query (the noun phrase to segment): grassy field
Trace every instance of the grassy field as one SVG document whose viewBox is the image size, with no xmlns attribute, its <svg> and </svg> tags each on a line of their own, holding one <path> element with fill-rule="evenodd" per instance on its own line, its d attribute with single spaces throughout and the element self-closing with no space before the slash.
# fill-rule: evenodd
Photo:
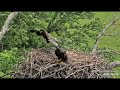
<svg viewBox="0 0 120 90">
<path fill-rule="evenodd" d="M 112 49 L 117 51 L 120 52 L 120 35 L 115 35 L 117 36 L 106 36 L 102 37 L 99 45 L 99 48 L 103 48 L 104 47 Z M 113 18 L 120 16 L 120 12 L 97 12 L 96 15 L 96 17 L 100 17 L 102 22 L 106 24 L 107 25 L 112 19 L 113 21 Z M 120 28 L 119 30 L 120 26 L 120 25 L 115 25 L 111 26 L 108 30 L 107 29 L 105 33 L 108 34 L 112 34 L 118 32 L 120 33 Z M 115 59 L 113 60 L 120 60 L 120 55 L 116 55 Z M 120 24 L 120 21 L 119 23 L 120 20 L 116 22 L 118 24 Z"/>
<path fill-rule="evenodd" d="M 112 49 L 116 51 L 120 52 L 120 34 L 113 36 L 102 36 L 102 37 L 99 44 L 98 48 L 105 48 Z M 98 17 L 99 19 L 100 17 L 101 22 L 104 22 L 102 23 L 106 25 L 105 26 L 108 24 L 116 17 L 116 18 L 120 16 L 120 12 L 94 12 L 95 14 L 95 18 L 86 20 L 82 20 L 80 23 L 81 25 L 85 25 L 83 24 L 88 23 L 92 20 Z M 119 20 L 115 23 L 118 24 L 119 24 L 119 25 L 112 25 L 109 29 L 105 31 L 105 34 L 112 34 L 118 32 L 116 33 L 120 33 L 120 25 L 120 20 Z M 113 76 L 113 78 L 120 78 L 120 68 L 118 67 L 119 68 L 114 68 L 114 71 L 119 73 L 118 74 L 117 76 Z M 89 40 L 89 46 L 92 47 L 93 47 L 95 41 L 90 38 L 88 38 Z M 111 61 L 119 61 L 120 59 L 120 55 L 115 55 L 113 60 Z"/>
<path fill-rule="evenodd" d="M 112 49 L 117 51 L 120 52 L 120 35 L 115 35 L 117 36 L 106 36 L 102 37 L 99 45 L 99 48 L 103 48 L 104 47 Z M 113 18 L 120 16 L 120 12 L 96 12 L 96 15 L 94 16 L 101 18 L 101 20 L 104 24 L 105 23 L 106 26 L 112 19 L 113 21 Z M 120 34 L 120 25 L 115 25 L 111 26 L 108 30 L 107 29 L 105 33 L 107 34 L 111 34 L 117 32 L 119 32 Z M 118 75 L 112 77 L 115 78 L 120 78 L 120 68 L 118 67 L 119 68 L 114 68 L 114 71 L 116 71 Z M 114 58 L 115 58 L 114 61 L 116 61 L 120 60 L 120 55 L 115 55 Z M 115 23 L 120 24 L 120 20 Z"/>
<path fill-rule="evenodd" d="M 109 49 L 114 49 L 112 50 L 120 51 L 120 35 L 116 35 L 114 36 L 102 36 L 102 38 L 101 39 L 98 47 L 100 48 L 104 48 L 105 47 Z M 100 18 L 101 22 L 102 22 L 106 25 L 105 26 L 111 22 L 114 18 L 120 16 L 120 12 L 94 12 L 95 14 L 95 18 L 98 18 L 96 17 Z M 106 30 L 105 34 L 109 34 L 118 33 L 119 32 L 120 34 L 120 28 L 119 30 L 120 26 L 120 25 L 113 25 L 107 30 Z M 94 44 L 94 40 L 92 40 L 91 37 L 89 41 L 90 46 L 91 48 Z M 84 20 L 80 22 L 83 24 L 85 24 L 85 22 L 87 23 L 92 20 Z M 117 58 L 116 56 L 116 60 L 120 60 L 120 54 Z M 120 24 L 120 20 L 115 23 Z"/>
</svg>

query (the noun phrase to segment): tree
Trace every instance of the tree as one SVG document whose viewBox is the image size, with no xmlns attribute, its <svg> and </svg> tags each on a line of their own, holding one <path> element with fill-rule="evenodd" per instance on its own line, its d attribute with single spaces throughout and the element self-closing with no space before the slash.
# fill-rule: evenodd
<svg viewBox="0 0 120 90">
<path fill-rule="evenodd" d="M 113 19 L 109 24 L 105 26 L 99 17 L 95 17 L 95 13 L 91 12 L 13 12 L 11 13 L 7 13 L 6 16 L 8 15 L 8 16 L 7 20 L 6 17 L 0 19 L 2 23 L 0 23 L 1 28 L 0 37 L 1 45 L 0 47 L 1 51 L 4 51 L 5 49 L 10 50 L 15 47 L 19 49 L 19 50 L 35 48 L 40 48 L 44 47 L 44 48 L 48 47 L 52 47 L 50 45 L 46 43 L 45 39 L 38 36 L 34 33 L 30 33 L 29 30 L 39 30 L 43 29 L 55 38 L 57 38 L 57 44 L 64 48 L 71 49 L 73 49 L 81 51 L 90 52 L 90 54 L 101 54 L 101 52 L 105 52 L 104 53 L 108 52 L 120 53 L 114 50 L 111 50 L 103 48 L 103 50 L 97 47 L 100 43 L 100 39 L 104 36 L 112 36 L 119 35 L 119 33 L 117 32 L 110 34 L 106 34 L 105 31 L 115 24 L 115 22 L 119 20 L 119 17 Z M 107 66 L 110 67 L 114 67 L 119 66 L 119 62 L 112 62 Z M 4 13 L 0 13 L 1 17 L 4 16 Z"/>
<path fill-rule="evenodd" d="M 18 15 L 18 12 L 14 12 L 10 14 L 6 20 L 4 24 L 0 33 L 0 41 L 2 39 L 5 33 L 9 31 L 10 27 L 9 29 L 9 26 L 11 22 L 15 17 L 16 16 Z"/>
</svg>

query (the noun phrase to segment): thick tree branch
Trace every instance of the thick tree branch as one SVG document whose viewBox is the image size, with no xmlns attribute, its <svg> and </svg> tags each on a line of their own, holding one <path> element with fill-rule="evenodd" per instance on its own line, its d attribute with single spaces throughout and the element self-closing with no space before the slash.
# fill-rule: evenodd
<svg viewBox="0 0 120 90">
<path fill-rule="evenodd" d="M 5 22 L 1 29 L 0 36 L 0 40 L 4 37 L 5 33 L 9 31 L 9 26 L 11 22 L 15 17 L 17 14 L 18 16 L 18 12 L 13 12 L 9 15 L 8 16 L 8 17 Z"/>
<path fill-rule="evenodd" d="M 112 25 L 119 19 L 120 19 L 120 17 L 117 18 L 112 21 L 101 31 L 96 40 L 93 48 L 90 54 L 94 54 L 95 53 L 99 43 L 99 41 L 102 36 L 107 29 Z"/>
</svg>

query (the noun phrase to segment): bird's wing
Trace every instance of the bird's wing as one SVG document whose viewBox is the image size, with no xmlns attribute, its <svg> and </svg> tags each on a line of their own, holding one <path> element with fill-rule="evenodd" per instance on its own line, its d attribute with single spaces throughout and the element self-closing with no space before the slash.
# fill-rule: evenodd
<svg viewBox="0 0 120 90">
<path fill-rule="evenodd" d="M 30 30 L 30 32 L 35 33 L 38 35 L 42 35 L 40 33 L 40 31 L 34 30 Z"/>
<path fill-rule="evenodd" d="M 36 32 L 36 30 L 28 30 L 33 33 L 34 32 Z"/>
</svg>

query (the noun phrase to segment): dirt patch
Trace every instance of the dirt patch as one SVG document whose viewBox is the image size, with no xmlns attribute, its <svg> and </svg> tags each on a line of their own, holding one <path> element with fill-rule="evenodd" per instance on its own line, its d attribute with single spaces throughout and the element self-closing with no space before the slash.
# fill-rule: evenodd
<svg viewBox="0 0 120 90">
<path fill-rule="evenodd" d="M 32 51 L 27 54 L 25 62 L 22 62 L 19 66 L 17 70 L 15 72 L 12 77 L 15 78 L 107 78 L 109 77 L 105 75 L 106 69 L 106 64 L 107 64 L 100 56 L 94 55 L 90 55 L 86 53 L 76 51 L 72 50 L 67 50 L 68 60 L 68 62 L 67 63 L 61 62 L 58 59 L 55 54 L 54 50 L 50 49 L 33 49 Z"/>
</svg>

